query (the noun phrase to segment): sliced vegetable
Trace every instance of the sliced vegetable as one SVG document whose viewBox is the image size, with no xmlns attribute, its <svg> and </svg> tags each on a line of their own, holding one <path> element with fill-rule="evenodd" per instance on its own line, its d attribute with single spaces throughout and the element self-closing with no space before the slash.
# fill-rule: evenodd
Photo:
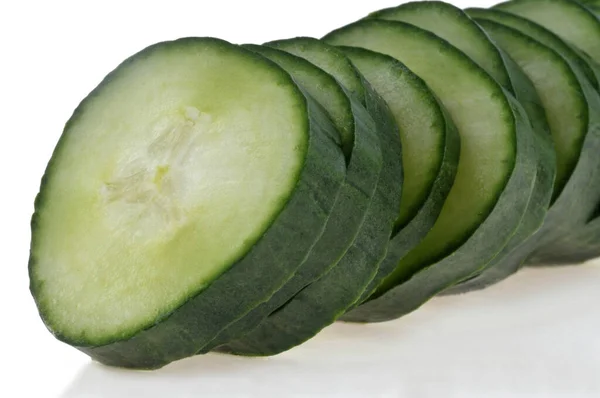
<svg viewBox="0 0 600 398">
<path fill-rule="evenodd" d="M 413 2 L 371 14 L 371 18 L 379 18 L 406 22 L 427 30 L 446 40 L 467 55 L 516 97 L 525 110 L 536 134 L 535 139 L 535 156 L 537 160 L 536 182 L 529 199 L 527 210 L 518 229 L 507 244 L 485 268 L 500 267 L 516 269 L 533 250 L 535 246 L 530 244 L 526 248 L 521 248 L 518 255 L 512 253 L 516 248 L 525 244 L 543 223 L 550 202 L 556 170 L 556 163 L 546 115 L 535 89 L 529 79 L 515 62 L 492 42 L 484 31 L 461 10 L 449 4 L 435 1 L 429 2 Z M 470 285 L 462 285 L 454 289 L 446 290 L 445 294 L 458 292 L 462 293 L 470 290 Z"/>
<path fill-rule="evenodd" d="M 274 311 L 286 303 L 303 288 L 317 279 L 334 266 L 361 234 L 362 228 L 373 229 L 368 224 L 376 223 L 390 214 L 395 214 L 395 209 L 388 209 L 385 205 L 377 206 L 374 214 L 369 213 L 371 202 L 381 194 L 376 191 L 378 178 L 384 167 L 379 139 L 377 135 L 373 118 L 361 104 L 347 96 L 333 77 L 306 60 L 276 49 L 264 46 L 246 45 L 245 47 L 274 61 L 282 67 L 332 114 L 343 114 L 348 111 L 353 122 L 353 147 L 348 163 L 346 178 L 323 234 L 301 266 L 289 281 L 267 301 L 254 309 L 219 334 L 217 338 L 201 350 L 204 352 L 244 335 L 255 328 Z M 387 236 L 369 242 L 368 248 L 376 258 L 366 265 L 370 271 L 375 272 L 377 265 L 377 252 L 384 252 L 390 231 Z M 402 186 L 402 173 L 400 168 L 396 168 L 392 180 L 386 188 L 398 193 Z M 339 109 L 340 104 L 347 104 L 347 110 Z M 396 156 L 400 157 L 400 149 L 396 146 L 397 151 Z M 381 230 L 385 231 L 384 225 L 378 226 Z"/>
<path fill-rule="evenodd" d="M 345 167 L 338 134 L 325 114 L 299 90 L 291 78 L 276 65 L 251 52 L 220 40 L 205 38 L 191 38 L 156 44 L 129 58 L 115 70 L 81 103 L 68 123 L 45 173 L 33 218 L 30 266 L 31 290 L 47 327 L 59 338 L 105 364 L 133 368 L 156 368 L 194 353 L 230 323 L 267 299 L 294 273 L 321 234 L 345 176 Z"/>
<path fill-rule="evenodd" d="M 588 115 L 596 111 L 589 107 L 593 102 L 588 101 L 585 97 L 596 96 L 584 68 L 589 66 L 565 43 L 557 36 L 540 26 L 528 20 L 502 11 L 494 10 L 471 9 L 467 11 L 486 27 L 486 21 L 494 21 L 531 35 L 523 37 L 512 31 L 498 32 L 495 37 L 491 26 L 487 26 L 489 32 L 500 44 L 504 43 L 508 51 L 513 50 L 515 59 L 519 59 L 536 84 L 536 88 L 544 98 L 555 132 L 560 129 L 566 132 L 572 127 L 579 125 L 579 132 L 575 131 L 576 135 L 583 135 L 582 141 L 590 128 Z M 582 192 L 578 191 L 585 186 L 577 181 L 592 170 L 579 167 L 570 175 L 564 191 L 556 192 L 560 194 L 548 213 L 548 221 L 552 222 L 551 226 L 544 225 L 526 245 L 533 249 L 537 248 L 542 238 L 559 223 L 568 226 L 573 213 L 581 210 L 574 207 L 569 203 L 579 203 Z M 453 289 L 455 293 L 471 289 L 479 289 L 501 281 L 515 272 L 520 268 L 520 264 L 507 264 L 486 270 L 483 274 Z M 581 162 L 587 151 L 578 151 L 576 162 Z M 570 99 L 571 104 L 580 104 L 574 109 L 561 102 Z M 570 188 L 574 185 L 580 185 L 576 190 Z M 588 160 L 589 167 L 598 167 L 591 164 Z M 548 46 L 541 46 L 541 41 Z M 574 231 L 568 235 L 578 234 Z M 576 120 L 571 120 L 575 114 Z M 556 256 L 556 262 L 560 256 Z"/>
<path fill-rule="evenodd" d="M 434 295 L 455 283 L 467 278 L 481 269 L 502 249 L 520 224 L 529 200 L 529 194 L 534 184 L 536 166 L 533 142 L 534 136 L 523 110 L 492 78 L 461 52 L 431 33 L 405 23 L 376 20 L 363 20 L 330 33 L 326 38 L 328 42 L 338 45 L 352 45 L 386 53 L 403 62 L 414 72 L 426 81 L 449 111 L 458 128 L 461 140 L 461 152 L 456 179 L 437 221 L 422 242 L 404 258 L 380 286 L 372 298 L 346 315 L 345 319 L 355 321 L 381 321 L 398 317 L 417 308 Z"/>
<path fill-rule="evenodd" d="M 585 227 L 600 202 L 600 160 L 597 155 L 598 151 L 597 132 L 600 125 L 600 113 L 598 91 L 593 88 L 570 54 L 574 52 L 586 61 L 596 76 L 600 76 L 600 68 L 597 62 L 600 56 L 600 21 L 587 9 L 574 1 L 556 0 L 517 0 L 513 2 L 503 3 L 497 6 L 500 10 L 521 16 L 539 24 L 588 53 L 586 54 L 573 48 L 571 52 L 560 52 L 563 46 L 554 45 L 553 49 L 561 54 L 570 64 L 571 69 L 576 73 L 588 104 L 588 130 L 576 168 L 567 186 L 552 208 L 540 233 L 538 247 L 526 263 L 533 265 L 563 264 L 569 253 L 577 252 L 576 247 L 571 248 L 573 236 L 578 235 Z M 548 35 L 536 34 L 534 38 L 543 37 L 547 45 L 557 41 L 548 40 Z M 556 15 L 561 15 L 559 19 L 552 20 Z"/>
<path fill-rule="evenodd" d="M 394 189 L 398 172 L 399 153 L 393 149 L 398 146 L 398 130 L 383 127 L 379 129 L 387 167 L 379 177 L 378 189 L 393 192 L 394 201 L 380 194 L 373 199 L 369 212 L 372 222 L 365 225 L 351 248 L 335 267 L 317 281 L 308 286 L 289 302 L 272 314 L 257 328 L 243 338 L 221 347 L 222 351 L 246 355 L 273 355 L 284 351 L 307 340 L 332 323 L 359 299 L 376 274 L 372 265 L 380 262 L 388 242 L 394 221 L 398 216 L 398 210 L 382 212 L 380 208 L 388 208 L 390 203 L 398 204 L 400 196 L 398 191 Z M 453 125 L 445 119 L 442 108 L 422 81 L 391 57 L 361 49 L 342 48 L 353 62 L 380 91 L 391 109 L 391 115 L 381 100 L 366 83 L 368 107 L 377 120 L 385 121 L 389 125 L 395 125 L 393 121 L 386 121 L 392 116 L 398 123 L 402 145 L 402 157 L 405 174 L 402 196 L 403 199 L 410 180 L 429 175 L 426 171 L 432 168 L 427 162 L 420 162 L 420 169 L 410 162 L 420 161 L 414 153 L 430 152 L 429 162 L 434 162 L 439 177 L 428 188 L 430 192 L 425 204 L 421 204 L 420 216 L 414 218 L 418 222 L 405 230 L 413 232 L 402 240 L 395 237 L 391 240 L 388 255 L 408 250 L 410 246 L 402 244 L 414 241 L 413 246 L 425 235 L 439 214 L 443 200 L 452 183 L 458 157 L 458 135 Z M 311 53 L 325 50 L 324 55 L 337 52 L 312 38 L 310 45 L 307 39 L 293 39 L 273 43 L 279 48 L 297 51 L 311 59 L 317 58 Z M 339 68 L 332 68 L 329 61 L 318 65 L 333 72 L 337 78 Z M 401 201 L 402 205 L 411 205 L 408 201 Z M 400 205 L 400 218 L 404 210 Z M 429 141 L 435 142 L 429 148 Z"/>
<path fill-rule="evenodd" d="M 460 139 L 458 132 L 447 111 L 423 81 L 396 59 L 387 55 L 362 48 L 341 46 L 340 49 L 348 56 L 387 103 L 400 130 L 403 152 L 404 182 L 400 207 L 400 216 L 390 242 L 387 255 L 380 265 L 376 275 L 355 305 L 360 304 L 372 294 L 384 278 L 390 274 L 402 258 L 421 241 L 433 226 L 439 215 L 454 181 L 456 174 L 460 149 Z M 427 152 L 430 156 L 421 156 Z"/>
<path fill-rule="evenodd" d="M 569 43 L 579 48 L 591 56 L 596 62 L 600 62 L 600 20 L 586 7 L 572 0 L 514 0 L 498 4 L 494 8 L 521 16 L 533 21 L 552 31 Z"/>
</svg>

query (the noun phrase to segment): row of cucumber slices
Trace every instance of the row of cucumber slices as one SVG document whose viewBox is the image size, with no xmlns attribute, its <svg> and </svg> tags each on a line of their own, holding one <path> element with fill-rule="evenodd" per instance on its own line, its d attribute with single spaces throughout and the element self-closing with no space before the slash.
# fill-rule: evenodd
<svg viewBox="0 0 600 398">
<path fill-rule="evenodd" d="M 241 355 L 276 355 L 304 342 L 335 321 L 377 322 L 395 319 L 416 309 L 436 295 L 467 292 L 499 282 L 525 265 L 575 264 L 600 255 L 600 4 L 597 0 L 513 0 L 488 9 L 461 10 L 445 2 L 414 2 L 381 10 L 318 39 L 301 37 L 255 45 L 236 45 L 213 38 L 187 38 L 155 44 L 130 57 L 109 74 L 76 109 L 54 151 L 36 197 L 29 268 L 32 293 L 44 322 L 56 337 L 110 366 L 156 369 L 176 360 L 214 350 Z"/>
</svg>

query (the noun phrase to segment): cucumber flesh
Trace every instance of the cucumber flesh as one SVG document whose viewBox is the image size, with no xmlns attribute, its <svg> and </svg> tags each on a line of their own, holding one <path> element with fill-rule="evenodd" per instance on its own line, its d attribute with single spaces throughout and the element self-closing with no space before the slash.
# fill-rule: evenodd
<svg viewBox="0 0 600 398">
<path fill-rule="evenodd" d="M 506 69 L 502 58 L 496 48 L 487 38 L 480 28 L 470 20 L 468 16 L 459 9 L 450 4 L 438 1 L 414 1 L 395 7 L 384 9 L 370 14 L 368 18 L 405 22 L 429 31 L 444 39 L 470 57 L 499 83 L 508 90 L 512 90 L 510 77 Z"/>
<path fill-rule="evenodd" d="M 353 120 L 353 147 L 349 161 L 346 178 L 332 211 L 331 216 L 323 234 L 301 266 L 290 280 L 266 302 L 257 307 L 223 331 L 208 345 L 202 348 L 202 353 L 242 336 L 255 328 L 274 311 L 286 303 L 303 288 L 314 281 L 338 263 L 339 259 L 345 254 L 358 235 L 364 223 L 372 222 L 367 215 L 367 210 L 377 187 L 377 180 L 383 166 L 382 154 L 374 120 L 362 105 L 347 95 L 334 78 L 306 60 L 283 51 L 265 46 L 247 45 L 245 47 L 274 61 L 282 67 L 303 87 L 313 96 L 321 98 L 326 109 L 331 109 L 345 102 Z M 398 190 L 402 188 L 401 171 L 395 176 L 393 187 Z M 367 265 L 372 269 L 376 269 L 377 261 Z M 333 113 L 342 114 L 342 110 L 336 109 Z M 373 245 L 374 252 L 378 246 L 375 241 Z M 378 209 L 385 214 L 384 210 Z"/>
<path fill-rule="evenodd" d="M 598 159 L 597 135 L 600 113 L 598 92 L 567 52 L 561 51 L 562 47 L 555 44 L 552 48 L 559 52 L 570 64 L 572 70 L 576 73 L 589 108 L 588 113 L 589 117 L 587 134 L 583 143 L 579 160 L 571 178 L 560 196 L 553 205 L 545 222 L 536 251 L 526 262 L 530 265 L 540 265 L 563 264 L 570 253 L 574 253 L 573 261 L 578 261 L 576 244 L 571 248 L 572 236 L 578 235 L 585 227 L 592 216 L 600 200 L 600 183 L 599 179 L 600 159 Z M 588 9 L 572 1 L 552 0 L 519 0 L 513 2 L 503 3 L 494 8 L 514 14 L 538 24 L 552 32 L 573 46 L 572 51 L 585 61 L 594 72 L 596 76 L 600 76 L 600 68 L 597 61 L 598 57 L 594 55 L 594 48 L 599 45 L 600 33 L 600 22 Z M 561 14 L 561 17 L 550 23 L 549 16 Z M 546 41 L 547 35 L 536 34 L 535 38 L 543 37 Z M 541 10 L 537 11 L 530 3 L 535 3 Z M 588 52 L 587 55 L 576 47 Z M 525 24 L 520 23 L 519 30 Z M 548 40 L 548 45 L 553 43 Z"/>
<path fill-rule="evenodd" d="M 309 37 L 295 37 L 297 38 L 280 40 L 265 43 L 266 46 L 276 48 L 304 59 L 310 62 L 335 78 L 345 90 L 349 91 L 351 97 L 357 99 L 360 103 L 365 104 L 365 89 L 360 75 L 352 65 L 348 59 L 344 54 L 332 47 L 325 44 L 317 39 Z"/>
<path fill-rule="evenodd" d="M 456 128 L 446 110 L 423 81 L 397 60 L 387 55 L 356 47 L 345 47 L 340 48 L 352 61 L 373 87 L 387 103 L 400 130 L 403 152 L 403 164 L 405 180 L 432 179 L 428 183 L 427 192 L 416 211 L 411 213 L 411 218 L 397 224 L 389 244 L 387 256 L 379 265 L 378 272 L 355 305 L 359 304 L 368 298 L 382 281 L 386 277 L 395 269 L 399 261 L 424 238 L 436 221 L 455 179 L 460 149 L 460 139 Z M 410 201 L 404 201 L 408 189 L 416 184 L 404 183 L 400 206 L 400 215 L 410 205 Z M 434 171 L 429 175 L 423 174 L 415 164 L 419 165 L 425 158 L 434 165 L 426 167 Z M 423 150 L 422 143 L 427 140 L 436 142 L 436 147 L 430 148 L 429 157 L 422 157 Z"/>
<path fill-rule="evenodd" d="M 556 163 L 546 114 L 539 98 L 530 80 L 513 60 L 493 42 L 480 26 L 473 21 L 461 10 L 449 4 L 435 1 L 429 2 L 413 2 L 371 14 L 372 18 L 401 21 L 412 24 L 435 34 L 465 53 L 507 90 L 513 94 L 525 110 L 536 134 L 535 141 L 537 165 L 536 182 L 531 194 L 526 212 L 518 229 L 504 248 L 486 267 L 505 267 L 511 269 L 517 268 L 534 248 L 531 244 L 519 250 L 519 255 L 512 253 L 517 247 L 524 245 L 543 223 L 549 206 L 556 170 Z M 459 289 L 445 290 L 445 294 L 468 291 L 469 285 L 461 285 Z M 578 152 L 571 155 L 574 164 L 578 156 Z M 556 191 L 560 192 L 560 188 L 556 186 Z"/>
<path fill-rule="evenodd" d="M 420 206 L 418 215 L 393 236 L 385 260 L 379 265 L 388 271 L 373 273 L 368 266 L 369 262 L 378 263 L 381 255 L 371 249 L 388 240 L 390 222 L 394 218 L 381 219 L 379 208 L 388 201 L 376 196 L 371 203 L 369 210 L 376 222 L 371 224 L 371 228 L 363 227 L 353 246 L 334 268 L 317 281 L 304 289 L 292 300 L 274 313 L 256 329 L 243 338 L 221 347 L 221 351 L 245 355 L 274 355 L 303 342 L 337 319 L 348 309 L 368 297 L 384 276 L 394 268 L 388 265 L 393 264 L 420 241 L 435 222 L 454 179 L 458 159 L 459 143 L 458 133 L 441 106 L 421 79 L 417 77 L 398 61 L 388 56 L 362 49 L 343 47 L 341 49 L 387 102 L 391 112 L 390 116 L 376 94 L 366 84 L 369 95 L 368 107 L 378 121 L 392 116 L 400 128 L 400 136 L 402 143 L 402 158 L 406 181 L 411 156 L 407 151 L 416 149 L 420 155 L 419 143 L 411 145 L 411 141 L 426 138 L 440 142 L 428 158 L 437 165 L 437 175 L 429 190 L 429 195 Z M 396 131 L 384 127 L 380 130 L 384 155 L 388 160 L 388 167 L 380 177 L 378 188 L 393 187 L 399 159 L 398 153 L 394 151 Z M 277 43 L 279 48 L 296 47 L 293 39 Z M 322 45 L 315 41 L 312 47 L 316 52 Z M 406 191 L 406 183 L 402 190 L 402 199 Z M 308 44 L 303 40 L 306 53 Z M 378 225 L 389 226 L 382 230 Z M 381 237 L 373 241 L 373 236 Z M 333 70 L 325 65 L 324 69 Z"/>
<path fill-rule="evenodd" d="M 357 300 L 377 271 L 377 265 L 385 254 L 396 215 L 400 194 L 396 180 L 402 169 L 400 154 L 400 142 L 397 128 L 387 107 L 380 97 L 365 82 L 367 107 L 378 124 L 385 165 L 379 177 L 377 190 L 368 208 L 367 219 L 353 244 L 342 259 L 325 275 L 301 291 L 288 303 L 274 312 L 258 327 L 244 337 L 219 348 L 219 351 L 243 355 L 261 356 L 278 354 L 300 344 L 313 337 L 321 330 L 335 321 Z"/>
<path fill-rule="evenodd" d="M 338 134 L 325 115 L 300 90 L 284 71 L 249 51 L 217 39 L 191 38 L 152 45 L 121 64 L 81 103 L 67 125 L 45 173 L 33 218 L 30 266 L 31 289 L 45 324 L 57 337 L 108 365 L 153 369 L 194 353 L 219 331 L 277 290 L 300 264 L 320 234 L 346 172 Z M 235 295 L 228 295 L 234 285 Z"/>
<path fill-rule="evenodd" d="M 395 318 L 413 310 L 444 289 L 456 282 L 465 279 L 485 266 L 506 243 L 519 225 L 526 210 L 530 195 L 522 195 L 522 191 L 530 192 L 535 181 L 536 165 L 532 130 L 522 108 L 487 74 L 462 53 L 433 34 L 405 23 L 375 20 L 363 20 L 333 32 L 326 37 L 327 42 L 339 45 L 352 45 L 386 53 L 400 60 L 427 82 L 448 109 L 458 128 L 461 139 L 461 152 L 456 179 L 436 224 L 418 247 L 407 255 L 370 300 L 355 309 L 352 318 L 348 313 L 345 319 L 356 321 L 381 321 Z"/>
<path fill-rule="evenodd" d="M 584 6 L 572 0 L 513 0 L 496 5 L 493 9 L 498 9 L 527 18 L 554 32 L 566 41 L 582 50 L 596 61 L 600 63 L 600 19 Z"/>
<path fill-rule="evenodd" d="M 572 47 L 556 34 L 540 25 L 530 20 L 514 14 L 498 9 L 467 8 L 465 11 L 471 18 L 488 20 L 499 23 L 517 30 L 555 51 L 568 61 L 569 63 L 574 65 L 583 72 L 594 88 L 598 88 L 598 81 L 595 73 L 588 63 Z"/>
</svg>

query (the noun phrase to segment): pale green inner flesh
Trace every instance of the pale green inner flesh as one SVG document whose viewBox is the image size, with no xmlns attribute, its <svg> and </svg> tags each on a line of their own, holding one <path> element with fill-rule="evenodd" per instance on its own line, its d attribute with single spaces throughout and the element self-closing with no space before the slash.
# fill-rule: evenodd
<svg viewBox="0 0 600 398">
<path fill-rule="evenodd" d="M 317 39 L 305 38 L 295 38 L 293 39 L 284 40 L 267 43 L 267 45 L 280 49 L 305 59 L 309 61 L 326 72 L 333 76 L 347 89 L 363 102 L 364 100 L 364 87 L 359 77 L 346 57 L 337 50 L 330 47 Z"/>
<path fill-rule="evenodd" d="M 481 30 L 460 10 L 449 4 L 429 3 L 408 3 L 408 5 L 390 9 L 374 16 L 378 19 L 402 21 L 432 32 L 444 39 L 465 53 L 502 85 L 506 87 L 511 87 L 510 80 L 502 59 L 498 51 Z"/>
<path fill-rule="evenodd" d="M 600 62 L 600 20 L 593 14 L 583 8 L 574 1 L 550 0 L 535 0 L 533 1 L 516 1 L 504 3 L 497 6 L 499 9 L 516 14 L 529 19 L 543 26 L 577 47 L 589 54 L 596 62 Z"/>
<path fill-rule="evenodd" d="M 394 272 L 384 283 L 383 290 L 391 287 L 405 274 L 430 263 L 446 253 L 466 238 L 479 226 L 499 197 L 514 166 L 515 152 L 515 135 L 513 117 L 509 106 L 500 88 L 480 69 L 460 53 L 438 39 L 398 23 L 389 22 L 385 23 L 366 21 L 335 32 L 327 38 L 333 44 L 362 47 L 387 54 L 402 61 L 410 69 L 425 80 L 449 111 L 458 129 L 461 140 L 461 151 L 456 178 L 436 223 L 421 243 L 405 257 Z"/>
<path fill-rule="evenodd" d="M 355 65 L 387 103 L 395 119 L 400 131 L 404 177 L 399 217 L 396 222 L 397 227 L 404 225 L 413 218 L 422 205 L 431 189 L 443 160 L 445 137 L 445 121 L 436 101 L 423 83 L 410 72 L 405 71 L 396 60 L 379 53 L 355 51 L 349 49 L 347 54 Z"/>
<path fill-rule="evenodd" d="M 557 170 L 554 189 L 555 193 L 561 191 L 576 165 L 587 128 L 587 104 L 580 86 L 575 75 L 563 58 L 551 49 L 531 40 L 519 33 L 484 21 L 483 26 L 491 34 L 493 38 L 523 70 L 533 83 L 545 109 L 556 153 Z"/>
<path fill-rule="evenodd" d="M 477 20 L 490 20 L 512 28 L 530 37 L 557 52 L 568 61 L 576 65 L 595 86 L 597 84 L 597 80 L 590 66 L 575 52 L 571 46 L 553 32 L 532 21 L 514 14 L 498 9 L 485 9 L 473 8 L 465 11 L 473 18 Z"/>
<path fill-rule="evenodd" d="M 92 97 L 87 99 L 83 109 L 69 129 L 52 166 L 39 215 L 33 256 L 37 259 L 34 275 L 40 287 L 38 297 L 53 327 L 70 338 L 92 341 L 110 336 L 118 337 L 152 324 L 155 319 L 168 313 L 208 284 L 249 249 L 269 226 L 293 191 L 303 163 L 307 146 L 307 124 L 304 101 L 287 76 L 274 67 L 237 50 L 189 45 L 160 48 L 138 58 L 124 67 Z"/>
</svg>

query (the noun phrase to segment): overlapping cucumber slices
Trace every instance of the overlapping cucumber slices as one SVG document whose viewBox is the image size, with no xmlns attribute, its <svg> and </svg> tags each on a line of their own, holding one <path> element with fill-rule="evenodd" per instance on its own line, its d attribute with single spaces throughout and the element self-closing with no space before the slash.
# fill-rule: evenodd
<svg viewBox="0 0 600 398">
<path fill-rule="evenodd" d="M 483 269 L 508 242 L 526 214 L 530 197 L 536 182 L 537 159 L 535 135 L 523 108 L 502 86 L 465 54 L 430 32 L 403 22 L 367 19 L 334 31 L 324 38 L 328 43 L 360 47 L 387 54 L 399 60 L 426 82 L 447 109 L 458 129 L 460 137 L 460 156 L 456 178 L 435 224 L 420 243 L 399 261 L 368 300 L 347 314 L 344 319 L 355 321 L 382 321 L 394 318 L 416 309 L 434 295 Z"/>
<path fill-rule="evenodd" d="M 540 265 L 581 262 L 600 255 L 600 24 L 598 0 L 513 0 L 488 9 L 461 10 L 444 2 L 414 2 L 379 11 L 318 39 L 303 37 L 242 46 L 211 38 L 189 38 L 155 44 L 125 60 L 84 99 L 67 123 L 45 173 L 35 205 L 29 267 L 32 294 L 47 328 L 58 338 L 108 365 L 152 370 L 184 357 L 214 350 L 241 355 L 275 355 L 303 343 L 338 319 L 354 322 L 381 322 L 408 314 L 438 294 L 462 293 L 497 283 L 527 264 Z"/>
<path fill-rule="evenodd" d="M 290 279 L 316 245 L 329 221 L 347 176 L 340 134 L 323 108 L 301 90 L 283 69 L 250 51 L 216 39 L 185 39 L 153 45 L 122 63 L 80 105 L 69 122 L 49 164 L 36 202 L 30 264 L 31 288 L 43 318 L 51 331 L 60 339 L 75 346 L 105 364 L 139 368 L 154 368 L 193 354 L 212 340 L 222 329 L 270 297 Z"/>
<path fill-rule="evenodd" d="M 454 177 L 458 155 L 458 138 L 453 125 L 431 93 L 421 81 L 397 61 L 391 58 L 364 50 L 342 48 L 343 53 L 315 39 L 297 38 L 267 44 L 310 60 L 345 84 L 366 107 L 382 125 L 377 129 L 384 160 L 384 167 L 377 181 L 377 193 L 368 208 L 366 223 L 348 251 L 326 274 L 305 288 L 248 334 L 221 347 L 221 351 L 247 355 L 274 355 L 297 345 L 312 337 L 326 326 L 332 323 L 363 297 L 367 297 L 381 278 L 373 264 L 381 264 L 389 242 L 388 254 L 408 250 L 410 245 L 414 246 L 433 224 Z M 401 139 L 404 176 L 401 205 L 399 205 L 400 193 L 397 189 L 399 173 L 397 162 L 401 159 L 395 149 L 397 139 Z M 411 233 L 399 238 L 395 232 L 390 242 L 392 227 L 399 229 L 408 224 Z M 372 84 L 367 84 L 350 63 L 344 54 L 348 56 L 364 76 Z M 394 206 L 392 214 L 380 210 L 390 205 Z M 377 90 L 388 104 L 389 110 L 373 90 Z M 396 120 L 399 130 L 390 128 Z M 419 156 L 423 153 L 431 153 L 429 157 Z"/>
</svg>

